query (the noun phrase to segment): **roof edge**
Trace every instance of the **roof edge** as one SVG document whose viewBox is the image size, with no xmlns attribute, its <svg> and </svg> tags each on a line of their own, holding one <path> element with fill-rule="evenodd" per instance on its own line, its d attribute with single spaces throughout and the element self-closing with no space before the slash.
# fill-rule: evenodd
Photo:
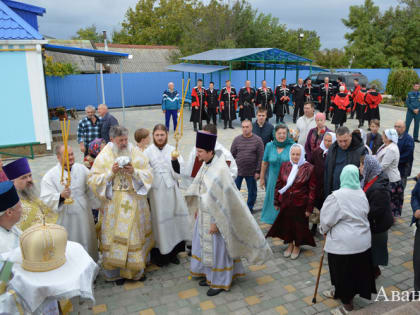
<svg viewBox="0 0 420 315">
<path fill-rule="evenodd" d="M 22 27 L 31 35 L 35 38 L 32 38 L 38 40 L 43 40 L 43 36 L 35 29 L 28 23 L 9 7 L 5 2 L 1 1 L 0 2 L 0 8 L 5 11 L 7 15 L 13 19 L 17 23 Z"/>
<path fill-rule="evenodd" d="M 124 48 L 143 49 L 178 49 L 178 47 L 177 46 L 165 45 L 142 45 L 122 44 L 117 44 L 109 43 L 106 45 L 110 48 Z M 94 43 L 95 46 L 104 47 L 104 43 Z"/>
<path fill-rule="evenodd" d="M 22 10 L 27 11 L 34 13 L 39 16 L 43 16 L 43 15 L 46 11 L 46 9 L 41 7 L 35 6 L 33 5 L 20 2 L 18 2 L 10 0 L 2 0 L 5 4 L 11 8 L 14 8 Z"/>
</svg>

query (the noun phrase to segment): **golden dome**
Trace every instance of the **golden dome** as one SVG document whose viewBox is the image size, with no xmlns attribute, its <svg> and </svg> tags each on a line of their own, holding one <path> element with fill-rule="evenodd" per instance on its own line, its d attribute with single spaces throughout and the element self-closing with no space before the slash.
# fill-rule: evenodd
<svg viewBox="0 0 420 315">
<path fill-rule="evenodd" d="M 66 261 L 65 254 L 67 242 L 67 233 L 64 227 L 54 224 L 36 224 L 23 232 L 20 238 L 20 245 L 23 261 L 22 266 L 25 270 L 33 272 L 41 272 L 53 270 L 63 265 Z"/>
</svg>

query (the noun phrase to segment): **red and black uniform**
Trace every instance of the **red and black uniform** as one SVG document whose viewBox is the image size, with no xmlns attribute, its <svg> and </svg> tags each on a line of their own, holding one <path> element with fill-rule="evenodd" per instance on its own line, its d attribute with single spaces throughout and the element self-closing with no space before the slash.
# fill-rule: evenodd
<svg viewBox="0 0 420 315">
<path fill-rule="evenodd" d="M 381 104 L 382 98 L 381 94 L 372 89 L 368 90 L 365 96 L 366 109 L 365 112 L 365 120 L 368 120 L 369 124 L 372 119 L 376 119 L 380 120 L 380 115 L 379 106 L 380 102 Z"/>
<path fill-rule="evenodd" d="M 305 87 L 305 101 L 308 102 L 312 102 L 313 100 L 313 95 L 312 97 L 313 93 L 314 87 L 312 84 L 306 84 Z"/>
<path fill-rule="evenodd" d="M 273 110 L 273 112 L 276 116 L 276 123 L 280 122 L 279 121 L 283 122 L 284 117 L 286 113 L 289 114 L 289 100 L 290 102 L 291 89 L 286 85 L 278 85 L 275 90 L 275 99 L 276 101 Z"/>
<path fill-rule="evenodd" d="M 269 87 L 261 87 L 257 90 L 256 95 L 256 103 L 258 107 L 262 106 L 260 107 L 267 109 L 267 120 L 273 116 L 272 104 L 274 101 L 274 94 L 271 88 Z"/>
<path fill-rule="evenodd" d="M 343 126 L 347 119 L 347 113 L 351 111 L 350 96 L 346 93 L 344 93 L 340 92 L 335 95 L 332 100 L 332 106 L 330 107 L 330 111 L 333 112 L 332 124 L 337 125 Z"/>
<path fill-rule="evenodd" d="M 220 110 L 222 118 L 224 121 L 224 126 L 226 130 L 227 126 L 227 125 L 229 121 L 229 127 L 233 130 L 232 121 L 236 119 L 236 112 L 238 99 L 236 91 L 237 90 L 233 87 L 224 87 L 221 91 L 219 95 Z"/>
<path fill-rule="evenodd" d="M 210 122 L 211 118 L 213 120 L 213 124 L 217 125 L 217 115 L 219 106 L 218 95 L 218 90 L 216 89 L 212 89 L 214 90 L 207 89 L 206 92 L 207 111 L 208 117 L 209 115 L 208 121 Z"/>
<path fill-rule="evenodd" d="M 329 109 L 331 106 L 331 99 L 334 95 L 335 94 L 333 85 L 331 83 L 325 84 L 327 83 L 321 83 L 319 87 L 320 91 L 318 100 L 320 105 L 319 104 L 319 109 L 321 112 L 325 112 L 326 116 L 327 120 L 328 119 Z"/>
<path fill-rule="evenodd" d="M 192 106 L 190 121 L 194 123 L 194 130 L 197 131 L 197 122 L 199 126 L 199 130 L 203 129 L 202 128 L 202 121 L 205 120 L 209 123 L 209 118 L 207 112 L 206 90 L 202 86 L 201 88 L 196 86 L 192 90 L 191 96 L 192 100 L 191 106 Z"/>
<path fill-rule="evenodd" d="M 350 92 L 347 89 L 346 84 L 343 82 L 339 82 L 337 83 L 336 92 L 335 90 L 336 94 L 340 93 L 340 87 L 343 86 L 344 86 L 344 92 L 342 92 L 347 94 Z"/>
<path fill-rule="evenodd" d="M 247 119 L 251 121 L 255 116 L 255 104 L 256 92 L 254 88 L 250 87 L 242 87 L 239 92 L 239 102 L 238 102 L 240 107 L 239 112 L 239 116 L 241 121 Z"/>
<path fill-rule="evenodd" d="M 364 115 L 366 107 L 366 104 L 364 98 L 365 98 L 366 90 L 361 88 L 358 84 L 352 94 L 353 104 L 353 109 L 356 113 L 356 117 L 359 121 L 359 128 L 363 126 L 364 122 Z"/>
</svg>

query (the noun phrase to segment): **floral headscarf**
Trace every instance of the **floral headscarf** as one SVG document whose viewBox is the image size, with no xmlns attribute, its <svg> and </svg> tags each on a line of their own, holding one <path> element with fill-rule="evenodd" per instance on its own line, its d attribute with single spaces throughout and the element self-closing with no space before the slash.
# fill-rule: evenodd
<svg viewBox="0 0 420 315">
<path fill-rule="evenodd" d="M 366 155 L 364 160 L 363 175 L 362 173 L 363 178 L 361 181 L 361 187 L 363 188 L 365 184 L 372 180 L 373 178 L 377 176 L 382 172 L 382 168 L 380 164 L 375 157 L 374 157 L 370 155 Z"/>
<path fill-rule="evenodd" d="M 101 144 L 106 142 L 105 141 L 103 138 L 95 138 L 89 145 L 88 152 L 92 157 L 96 158 L 99 153 L 100 153 L 101 149 Z"/>
</svg>

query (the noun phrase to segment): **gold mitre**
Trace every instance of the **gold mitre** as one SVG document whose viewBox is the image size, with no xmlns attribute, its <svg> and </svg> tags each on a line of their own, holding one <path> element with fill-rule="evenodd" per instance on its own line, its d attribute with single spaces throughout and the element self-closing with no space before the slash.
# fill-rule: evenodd
<svg viewBox="0 0 420 315">
<path fill-rule="evenodd" d="M 23 232 L 20 238 L 20 245 L 23 261 L 22 266 L 25 270 L 33 272 L 43 272 L 53 270 L 58 268 L 64 264 L 66 260 L 65 256 L 67 241 L 67 232 L 64 227 L 54 224 L 36 224 Z"/>
</svg>

